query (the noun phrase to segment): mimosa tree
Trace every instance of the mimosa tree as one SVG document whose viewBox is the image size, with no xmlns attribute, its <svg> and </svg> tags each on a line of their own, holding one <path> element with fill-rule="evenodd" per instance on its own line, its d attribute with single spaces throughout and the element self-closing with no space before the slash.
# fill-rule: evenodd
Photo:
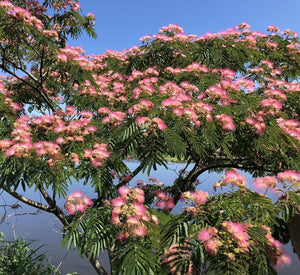
<svg viewBox="0 0 300 275">
<path fill-rule="evenodd" d="M 0 176 L 0 187 L 12 196 L 29 205 L 54 214 L 61 222 L 65 233 L 63 243 L 76 247 L 81 255 L 86 255 L 99 274 L 108 274 L 97 258 L 101 251 L 109 251 L 112 274 L 207 274 L 213 273 L 242 274 L 276 274 L 276 267 L 291 262 L 278 241 L 288 241 L 288 223 L 298 211 L 300 203 L 297 190 L 300 180 L 299 72 L 300 60 L 299 41 L 296 34 L 289 30 L 280 31 L 276 26 L 268 26 L 268 34 L 252 31 L 247 23 L 215 34 L 209 33 L 202 36 L 185 34 L 182 28 L 172 24 L 159 30 L 158 34 L 141 37 L 141 45 L 120 52 L 111 50 L 99 55 L 86 55 L 82 47 L 67 46 L 68 37 L 77 37 L 84 31 L 94 37 L 94 14 L 81 15 L 78 1 L 0 1 L 0 68 L 3 72 L 0 81 Z M 169 157 L 187 164 L 175 181 L 159 184 L 151 177 L 148 182 L 134 180 L 140 172 L 150 173 L 159 166 L 167 168 Z M 231 191 L 209 194 L 201 190 L 198 177 L 206 171 L 224 171 L 224 176 L 218 183 L 210 182 L 218 192 L 223 186 L 232 186 Z M 89 199 L 82 190 L 68 195 L 68 186 L 77 179 L 93 187 L 98 197 Z M 267 195 L 247 189 L 246 180 L 238 171 L 246 171 L 256 177 L 254 182 L 258 189 L 275 192 L 277 200 L 271 200 Z M 43 195 L 47 205 L 29 199 L 19 194 L 16 189 L 30 187 Z M 125 162 L 129 158 L 135 158 L 140 162 L 136 170 L 130 170 Z M 173 213 L 172 209 L 182 199 L 188 203 L 181 213 Z M 65 210 L 56 203 L 56 197 L 66 198 Z"/>
</svg>

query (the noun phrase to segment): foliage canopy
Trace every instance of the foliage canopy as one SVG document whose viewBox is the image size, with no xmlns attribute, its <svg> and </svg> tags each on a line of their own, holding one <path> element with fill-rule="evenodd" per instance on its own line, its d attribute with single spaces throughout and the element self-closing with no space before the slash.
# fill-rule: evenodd
<svg viewBox="0 0 300 275">
<path fill-rule="evenodd" d="M 107 274 L 96 258 L 102 250 L 109 250 L 112 274 L 164 274 L 170 273 L 191 274 L 218 274 L 225 271 L 229 274 L 276 274 L 275 266 L 288 263 L 289 259 L 278 242 L 288 240 L 287 224 L 298 211 L 300 200 L 296 192 L 300 181 L 299 128 L 299 63 L 299 40 L 294 32 L 285 29 L 281 34 L 276 26 L 268 26 L 268 34 L 252 31 L 246 22 L 234 28 L 214 34 L 208 33 L 203 36 L 185 34 L 181 27 L 173 24 L 162 28 L 157 35 L 141 37 L 142 45 L 120 52 L 109 50 L 100 55 L 85 55 L 83 48 L 67 46 L 67 39 L 70 35 L 76 38 L 84 31 L 95 37 L 93 26 L 94 14 L 81 15 L 78 1 L 20 1 L 0 1 L 0 69 L 5 73 L 0 80 L 0 187 L 25 203 L 55 214 L 63 224 L 65 235 L 63 243 L 78 248 L 79 253 L 87 256 L 99 274 Z M 148 182 L 135 182 L 134 177 L 141 172 L 150 173 L 159 166 L 167 167 L 169 156 L 188 164 L 179 172 L 176 180 L 163 185 L 150 178 Z M 214 187 L 232 186 L 232 190 L 211 195 L 202 191 L 197 179 L 205 171 L 224 171 L 225 175 Z M 79 191 L 67 196 L 68 185 L 74 180 L 82 180 L 93 187 L 97 195 L 92 201 Z M 245 179 L 236 169 L 246 171 L 258 178 L 253 182 L 261 189 L 275 191 L 278 197 L 275 201 L 262 194 L 247 189 Z M 32 201 L 16 193 L 18 187 L 33 187 L 43 195 L 48 205 Z M 180 199 L 188 201 L 187 207 L 180 213 L 170 212 Z M 132 172 L 125 162 L 129 157 L 139 160 L 139 166 Z M 66 197 L 67 215 L 56 203 L 56 196 Z"/>
</svg>

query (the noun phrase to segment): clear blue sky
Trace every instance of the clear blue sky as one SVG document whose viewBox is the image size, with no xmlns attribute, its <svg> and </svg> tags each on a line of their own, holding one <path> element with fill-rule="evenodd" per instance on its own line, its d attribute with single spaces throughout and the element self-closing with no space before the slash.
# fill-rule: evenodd
<svg viewBox="0 0 300 275">
<path fill-rule="evenodd" d="M 243 22 L 248 22 L 253 30 L 266 32 L 267 25 L 276 25 L 282 30 L 287 28 L 297 32 L 300 37 L 300 0 L 249 0 L 247 1 L 237 0 L 150 0 L 146 1 L 142 0 L 80 0 L 81 6 L 84 13 L 93 12 L 96 17 L 96 31 L 98 35 L 98 40 L 92 40 L 85 36 L 81 37 L 78 41 L 71 42 L 72 45 L 81 45 L 86 50 L 88 54 L 94 53 L 99 54 L 104 52 L 108 49 L 121 50 L 132 47 L 133 45 L 140 44 L 139 38 L 147 34 L 156 34 L 159 28 L 170 24 L 171 23 L 177 24 L 184 28 L 185 33 L 192 34 L 202 35 L 208 32 L 218 32 L 237 25 Z"/>
</svg>

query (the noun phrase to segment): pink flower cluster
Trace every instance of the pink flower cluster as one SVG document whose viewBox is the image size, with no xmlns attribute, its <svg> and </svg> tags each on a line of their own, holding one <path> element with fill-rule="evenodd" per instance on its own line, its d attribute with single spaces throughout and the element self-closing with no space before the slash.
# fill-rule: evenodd
<svg viewBox="0 0 300 275">
<path fill-rule="evenodd" d="M 89 158 L 93 166 L 96 167 L 101 166 L 106 158 L 110 157 L 110 153 L 107 150 L 107 144 L 100 143 L 102 144 L 95 143 L 93 147 L 93 150 L 85 149 L 84 152 L 84 156 L 82 157 Z"/>
<path fill-rule="evenodd" d="M 255 129 L 257 134 L 260 135 L 262 135 L 266 128 L 266 126 L 264 122 L 264 118 L 260 115 L 256 115 L 252 114 L 252 116 L 245 119 L 245 122 L 251 126 Z"/>
<path fill-rule="evenodd" d="M 84 142 L 84 137 L 93 134 L 97 129 L 93 124 L 92 126 L 90 120 L 93 116 L 93 113 L 86 111 L 82 111 L 79 115 L 83 118 L 77 119 L 73 116 L 78 115 L 73 106 L 66 106 L 66 111 L 61 110 L 59 114 L 48 114 L 38 117 L 33 117 L 23 116 L 14 123 L 14 129 L 11 134 L 11 139 L 4 139 L 0 140 L 0 151 L 5 152 L 6 156 L 11 157 L 20 157 L 27 158 L 31 155 L 36 155 L 40 160 L 42 156 L 45 156 L 56 159 L 63 159 L 65 156 L 60 156 L 61 152 L 61 146 L 70 142 Z M 95 143 L 92 151 L 87 148 L 84 152 L 84 157 L 89 158 L 95 167 L 102 165 L 104 159 L 110 156 L 105 144 L 101 144 Z M 51 132 L 57 136 L 54 141 L 42 141 L 33 142 L 33 135 L 40 130 L 48 132 Z M 71 152 L 72 160 L 79 162 L 78 156 Z M 51 158 L 48 163 L 49 165 L 53 166 L 53 161 Z M 68 120 L 67 117 L 72 117 L 72 120 Z"/>
<path fill-rule="evenodd" d="M 180 196 L 180 198 L 182 201 L 187 200 L 187 202 L 191 203 L 193 205 L 186 207 L 185 206 L 185 211 L 189 213 L 193 216 L 195 216 L 200 210 L 201 212 L 201 205 L 205 204 L 208 200 L 208 192 L 204 192 L 200 190 L 198 191 L 193 192 L 189 191 L 185 192 Z"/>
<path fill-rule="evenodd" d="M 148 117 L 137 117 L 136 120 L 137 125 L 138 125 L 144 128 L 148 128 L 152 131 L 154 131 L 157 127 L 162 131 L 166 129 L 167 127 L 164 121 L 161 119 L 157 117 L 151 119 Z"/>
<path fill-rule="evenodd" d="M 161 190 L 157 190 L 152 192 L 152 196 L 156 197 L 157 199 L 157 201 L 155 205 L 156 206 L 161 209 L 167 212 L 168 212 L 173 209 L 175 205 L 174 206 L 174 201 L 173 197 L 167 195 L 167 193 Z"/>
<path fill-rule="evenodd" d="M 289 255 L 285 253 L 282 247 L 282 245 L 279 241 L 275 240 L 271 234 L 271 232 L 270 228 L 266 226 L 262 226 L 262 227 L 266 232 L 266 237 L 270 245 L 269 253 L 268 257 L 270 260 L 272 265 L 275 266 L 281 267 L 283 266 L 290 265 L 291 263 L 291 259 Z"/>
<path fill-rule="evenodd" d="M 208 200 L 208 196 L 209 196 L 208 192 L 204 192 L 200 190 L 192 192 L 190 191 L 184 192 L 181 196 L 181 200 L 185 200 L 186 199 L 191 201 L 197 204 L 198 205 L 205 204 Z"/>
<path fill-rule="evenodd" d="M 231 234 L 232 237 L 238 246 L 240 251 L 244 253 L 244 252 L 248 252 L 248 249 L 250 245 L 249 238 L 249 236 L 247 232 L 247 226 L 243 224 L 237 222 L 229 221 L 224 221 L 222 224 L 223 229 Z"/>
<path fill-rule="evenodd" d="M 158 224 L 158 218 L 154 215 L 150 215 L 146 208 L 144 204 L 144 191 L 141 189 L 136 187 L 132 189 L 126 186 L 119 187 L 120 196 L 112 200 L 111 203 L 113 206 L 111 221 L 111 223 L 123 229 L 117 234 L 116 238 L 121 241 L 125 240 L 130 236 L 139 237 L 144 237 L 147 233 L 147 229 L 143 222 L 151 220 Z"/>
<path fill-rule="evenodd" d="M 76 191 L 67 196 L 65 205 L 64 206 L 67 210 L 70 215 L 73 215 L 79 212 L 84 213 L 88 207 L 92 205 L 93 203 L 91 199 L 86 196 L 80 191 Z"/>
<path fill-rule="evenodd" d="M 37 18 L 37 17 L 32 15 L 29 10 L 25 9 L 21 7 L 16 7 L 9 1 L 1 1 L 0 3 L 0 7 L 4 8 L 8 14 L 19 20 L 21 20 L 27 24 L 36 28 L 40 31 L 42 31 L 43 27 L 44 27 L 42 21 Z"/>
<path fill-rule="evenodd" d="M 254 180 L 254 184 L 256 188 L 261 189 L 270 189 L 275 191 L 278 183 L 277 180 L 277 178 L 273 176 L 264 176 L 266 177 L 259 178 L 255 178 Z"/>
<path fill-rule="evenodd" d="M 84 55 L 85 51 L 79 46 L 75 48 L 76 47 L 70 46 L 66 46 L 65 48 L 61 49 L 60 50 L 56 57 L 57 61 L 60 62 L 64 63 L 69 62 L 75 62 L 83 69 L 91 71 L 95 68 L 94 63 L 94 62 Z"/>
<path fill-rule="evenodd" d="M 293 190 L 294 188 L 298 188 L 300 184 L 300 172 L 295 171 L 291 170 L 287 170 L 287 171 L 277 173 L 277 177 L 273 176 L 267 176 L 259 178 L 255 178 L 254 180 L 254 184 L 256 188 L 261 189 L 269 189 L 275 192 L 276 193 L 280 193 L 285 191 L 283 190 Z M 279 182 L 281 182 L 283 187 L 283 189 L 278 187 Z"/>
<path fill-rule="evenodd" d="M 294 120 L 284 120 L 283 118 L 279 118 L 281 119 L 278 119 L 278 124 L 281 129 L 286 133 L 295 138 L 298 140 L 300 140 L 300 124 L 298 121 Z"/>
<path fill-rule="evenodd" d="M 279 181 L 283 182 L 287 182 L 291 183 L 295 185 L 299 185 L 300 183 L 300 172 L 295 171 L 291 170 L 289 170 L 282 172 L 278 173 L 277 177 Z"/>
<path fill-rule="evenodd" d="M 204 244 L 206 252 L 211 255 L 215 256 L 219 253 L 223 253 L 224 252 L 223 248 L 225 248 L 225 252 L 230 261 L 236 261 L 236 254 L 243 253 L 248 254 L 251 244 L 255 244 L 250 240 L 250 236 L 248 235 L 247 228 L 252 226 L 229 220 L 221 223 L 221 230 L 210 226 L 201 230 L 198 234 L 197 239 L 200 242 Z M 281 243 L 273 238 L 271 234 L 270 228 L 266 226 L 261 226 L 266 235 L 269 245 L 268 243 L 269 249 L 268 247 L 269 254 L 267 255 L 273 265 L 280 266 L 290 264 L 291 261 L 289 256 L 283 251 Z"/>
<path fill-rule="evenodd" d="M 227 186 L 227 184 L 229 184 L 233 186 L 244 187 L 247 183 L 245 177 L 238 173 L 239 172 L 235 169 L 231 169 L 226 171 L 222 181 L 215 183 L 214 187 L 215 191 L 217 187 L 223 186 Z"/>
<path fill-rule="evenodd" d="M 222 114 L 220 115 L 216 115 L 215 118 L 220 122 L 221 128 L 225 131 L 231 131 L 235 130 L 235 126 L 233 120 L 234 119 L 230 116 L 226 114 Z"/>
<path fill-rule="evenodd" d="M 204 243 L 206 252 L 211 255 L 216 256 L 218 252 L 220 246 L 222 246 L 222 242 L 217 238 L 214 236 L 217 234 L 218 230 L 214 227 L 210 227 L 201 230 L 198 235 L 198 240 L 203 243 Z"/>
</svg>

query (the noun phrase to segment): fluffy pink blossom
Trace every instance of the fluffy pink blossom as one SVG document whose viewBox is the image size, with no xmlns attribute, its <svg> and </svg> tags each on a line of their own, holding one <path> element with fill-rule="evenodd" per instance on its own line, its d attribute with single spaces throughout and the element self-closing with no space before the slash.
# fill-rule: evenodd
<svg viewBox="0 0 300 275">
<path fill-rule="evenodd" d="M 280 29 L 277 27 L 273 25 L 269 25 L 267 28 L 267 31 L 272 32 L 279 32 Z"/>
<path fill-rule="evenodd" d="M 122 198 L 126 198 L 127 200 L 127 196 L 130 192 L 130 188 L 124 185 L 122 186 L 118 189 L 118 191 L 120 194 Z"/>
<path fill-rule="evenodd" d="M 215 118 L 220 121 L 221 126 L 223 130 L 228 131 L 233 131 L 235 128 L 234 121 L 233 123 L 233 118 L 230 116 L 226 114 L 222 114 L 220 115 L 216 115 Z"/>
<path fill-rule="evenodd" d="M 87 111 L 82 111 L 80 112 L 80 116 L 81 116 L 85 118 L 89 118 L 88 119 L 93 117 L 95 115 L 91 112 Z"/>
<path fill-rule="evenodd" d="M 99 144 L 95 143 L 93 147 L 94 147 L 93 150 L 85 149 L 84 152 L 84 158 L 89 158 L 91 162 L 91 164 L 95 167 L 101 166 L 102 165 L 104 160 L 110 156 L 110 154 L 107 150 L 107 145 L 105 144 Z"/>
<path fill-rule="evenodd" d="M 121 241 L 122 242 L 126 240 L 127 238 L 128 240 L 129 234 L 130 233 L 126 232 L 120 231 L 122 232 L 117 233 L 117 235 L 115 236 L 117 240 Z"/>
<path fill-rule="evenodd" d="M 250 25 L 246 22 L 244 22 L 240 24 L 236 27 L 238 30 L 241 30 L 246 28 L 249 29 L 250 27 Z"/>
<path fill-rule="evenodd" d="M 266 177 L 259 178 L 255 178 L 254 180 L 254 184 L 256 188 L 263 189 L 269 188 L 274 189 L 277 185 L 278 183 L 276 177 L 272 176 L 264 176 Z"/>
<path fill-rule="evenodd" d="M 142 117 L 144 116 L 140 117 L 137 117 L 136 119 L 136 123 L 139 125 L 141 125 L 147 122 L 150 122 L 150 118 L 146 117 Z"/>
<path fill-rule="evenodd" d="M 296 182 L 300 182 L 300 173 L 296 171 L 290 170 L 286 170 L 288 171 L 278 173 L 277 177 L 279 181 L 284 181 L 292 183 Z"/>
<path fill-rule="evenodd" d="M 68 211 L 70 215 L 73 215 L 77 213 L 78 212 L 85 212 L 87 208 L 93 204 L 92 200 L 86 196 L 80 191 L 75 191 L 73 192 L 67 196 L 65 205 L 64 206 Z"/>
<path fill-rule="evenodd" d="M 124 121 L 125 117 L 126 117 L 126 113 L 118 111 L 116 112 L 110 112 L 107 117 L 103 118 L 102 122 L 105 124 L 108 123 L 114 123 L 118 124 Z"/>
<path fill-rule="evenodd" d="M 239 247 L 244 249 L 244 251 L 247 251 L 247 249 L 250 245 L 249 240 L 249 236 L 247 232 L 247 226 L 243 224 L 236 222 L 228 221 L 224 221 L 222 224 L 223 228 L 231 234 L 233 238 L 239 246 Z"/>
<path fill-rule="evenodd" d="M 260 105 L 264 107 L 275 108 L 273 109 L 280 110 L 282 107 L 282 103 L 281 103 L 277 100 L 276 99 L 268 98 L 269 99 L 265 99 L 261 101 L 260 100 Z"/>
<path fill-rule="evenodd" d="M 202 242 L 205 242 L 209 240 L 217 233 L 217 229 L 214 227 L 210 227 L 208 228 L 203 229 L 199 232 L 198 236 L 198 240 Z"/>
<path fill-rule="evenodd" d="M 283 253 L 277 258 L 277 262 L 276 265 L 280 267 L 283 266 L 290 265 L 292 261 L 290 256 L 288 254 L 284 253 Z"/>
<path fill-rule="evenodd" d="M 159 208 L 165 211 L 169 211 L 173 209 L 175 205 L 174 206 L 174 201 L 173 197 L 170 196 L 165 192 L 161 190 L 157 190 L 152 192 L 152 195 L 157 198 L 157 201 L 155 205 Z"/>
<path fill-rule="evenodd" d="M 156 117 L 151 120 L 156 123 L 159 129 L 163 131 L 164 130 L 168 127 L 167 126 L 160 118 Z"/>
<path fill-rule="evenodd" d="M 158 220 L 156 216 L 150 214 L 143 203 L 144 201 L 144 191 L 137 187 L 132 189 L 124 185 L 118 189 L 121 196 L 117 197 L 110 202 L 114 207 L 112 211 L 111 223 L 126 230 L 126 232 L 129 234 L 125 236 L 121 231 L 116 237 L 118 240 L 122 241 L 128 238 L 129 236 L 142 237 L 146 235 L 147 231 L 146 227 L 143 225 L 143 221 L 148 221 L 152 220 L 152 222 L 158 223 Z"/>
<path fill-rule="evenodd" d="M 259 115 L 257 116 L 253 115 L 253 117 L 247 117 L 245 120 L 246 123 L 252 126 L 256 129 L 256 133 L 259 135 L 263 135 L 262 134 L 265 130 L 266 129 L 266 125 L 265 125 L 263 117 Z"/>
<path fill-rule="evenodd" d="M 205 249 L 207 252 L 208 253 L 213 256 L 216 256 L 218 252 L 220 245 L 220 241 L 218 239 L 214 238 L 212 238 L 205 242 Z"/>
<path fill-rule="evenodd" d="M 239 187 L 242 187 L 246 185 L 247 183 L 245 177 L 238 173 L 236 169 L 231 169 L 233 170 L 228 170 L 225 172 L 225 176 L 222 180 L 228 184 L 235 185 Z"/>
<path fill-rule="evenodd" d="M 181 199 L 187 199 L 191 200 L 197 204 L 200 205 L 206 203 L 208 200 L 208 196 L 209 196 L 208 192 L 204 192 L 200 190 L 198 191 L 193 192 L 189 191 L 185 192 L 182 194 Z"/>
<path fill-rule="evenodd" d="M 145 236 L 147 232 L 147 228 L 144 226 L 137 226 L 139 227 L 135 227 L 133 231 L 133 234 L 137 236 L 141 237 Z"/>
</svg>

